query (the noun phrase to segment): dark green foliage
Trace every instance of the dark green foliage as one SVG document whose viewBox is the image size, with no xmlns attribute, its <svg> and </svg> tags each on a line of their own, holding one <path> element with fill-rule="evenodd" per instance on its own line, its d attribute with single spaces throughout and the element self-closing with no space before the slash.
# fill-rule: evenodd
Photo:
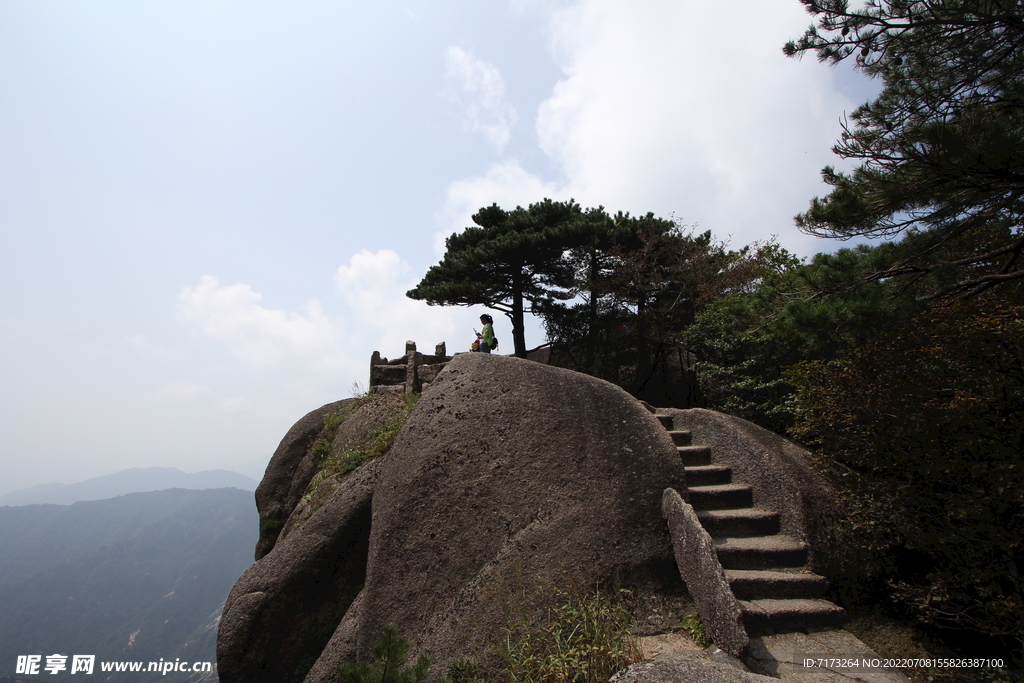
<svg viewBox="0 0 1024 683">
<path fill-rule="evenodd" d="M 850 607 L 876 601 L 898 606 L 955 640 L 971 630 L 999 640 L 1007 650 L 1019 649 L 1021 630 L 1020 538 L 1024 535 L 1024 340 L 1020 303 L 1009 290 L 990 292 L 953 305 L 933 305 L 921 294 L 942 286 L 946 272 L 931 272 L 915 280 L 878 281 L 870 275 L 895 259 L 919 236 L 912 234 L 900 243 L 841 250 L 800 265 L 789 263 L 763 278 L 753 291 L 737 293 L 711 305 L 684 334 L 684 340 L 699 354 L 701 387 L 710 407 L 741 416 L 819 448 L 819 464 L 840 489 L 850 513 L 830 579 Z"/>
<path fill-rule="evenodd" d="M 1024 587 L 1020 575 L 1024 518 L 1024 309 L 987 296 L 954 305 L 937 307 L 831 361 L 805 362 L 793 368 L 788 377 L 798 389 L 799 405 L 794 435 L 819 447 L 821 461 L 843 491 L 850 515 L 840 547 L 843 551 L 837 581 L 845 592 L 885 593 L 924 622 L 940 628 L 971 630 L 996 639 L 1020 658 L 1024 641 Z"/>
<path fill-rule="evenodd" d="M 483 305 L 506 314 L 512 322 L 515 355 L 522 357 L 526 351 L 522 316 L 551 300 L 571 298 L 571 273 L 563 257 L 564 252 L 576 243 L 577 219 L 582 211 L 572 200 L 565 203 L 546 200 L 506 212 L 495 204 L 480 210 L 472 219 L 480 227 L 468 227 L 461 233 L 451 235 L 446 241 L 446 253 L 441 263 L 431 267 L 418 285 L 407 293 L 410 298 L 423 300 L 432 305 Z"/>
<path fill-rule="evenodd" d="M 808 212 L 797 217 L 797 223 L 807 233 L 831 237 L 892 236 L 911 229 L 919 232 L 918 248 L 876 273 L 877 278 L 916 276 L 943 269 L 952 275 L 952 282 L 931 292 L 935 296 L 969 296 L 1005 282 L 1017 287 L 1024 276 L 1024 48 L 1024 5 L 1016 0 L 872 0 L 861 10 L 850 10 L 846 0 L 800 0 L 819 21 L 799 40 L 785 45 L 789 56 L 815 50 L 821 60 L 833 63 L 851 57 L 866 74 L 883 79 L 884 89 L 877 99 L 856 109 L 833 151 L 860 164 L 851 174 L 825 168 L 822 178 L 835 189 L 824 199 L 814 199 Z"/>
<path fill-rule="evenodd" d="M 568 260 L 573 272 L 573 285 L 584 302 L 571 305 L 550 302 L 541 311 L 548 337 L 556 348 L 556 359 L 559 364 L 616 382 L 634 393 L 642 392 L 650 381 L 669 340 L 665 334 L 682 313 L 685 305 L 674 311 L 670 270 L 682 235 L 673 222 L 657 218 L 652 214 L 635 218 L 620 213 L 612 218 L 600 208 L 588 211 L 581 222 L 583 243 L 568 253 Z"/>
<path fill-rule="evenodd" d="M 796 219 L 803 231 L 827 237 L 902 236 L 902 241 L 875 249 L 876 259 L 857 281 L 818 298 L 845 300 L 877 281 L 880 300 L 864 300 L 864 313 L 876 307 L 880 319 L 862 338 L 782 375 L 796 386 L 799 408 L 793 434 L 820 445 L 822 460 L 845 493 L 851 513 L 840 585 L 847 591 L 880 590 L 935 628 L 974 631 L 998 640 L 1022 657 L 1024 606 L 1019 575 L 1024 499 L 1021 467 L 1024 400 L 1021 300 L 1024 266 L 1024 5 L 1016 0 L 871 0 L 855 11 L 845 0 L 800 0 L 818 20 L 799 41 L 786 45 L 789 56 L 811 51 L 831 63 L 852 57 L 863 72 L 884 82 L 879 98 L 858 108 L 833 151 L 860 164 L 849 174 L 826 168 L 822 177 L 835 189 Z M 977 298 L 960 306 L 922 308 L 906 301 Z"/>
<path fill-rule="evenodd" d="M 359 664 L 344 662 L 338 669 L 338 683 L 420 683 L 426 680 L 432 660 L 429 654 L 421 654 L 415 665 L 407 666 L 405 660 L 412 643 L 400 635 L 396 626 L 389 623 L 384 626 L 381 635 L 371 646 L 373 660 Z"/>
<path fill-rule="evenodd" d="M 680 333 L 687 329 L 701 310 L 727 293 L 748 288 L 760 278 L 765 262 L 775 245 L 756 245 L 733 251 L 713 239 L 710 231 L 696 234 L 652 214 L 636 218 L 620 213 L 611 217 L 600 208 L 587 211 L 582 220 L 586 241 L 568 254 L 574 273 L 575 290 L 583 301 L 569 305 L 551 301 L 542 311 L 547 333 L 555 348 L 555 363 L 617 383 L 638 397 L 660 405 L 692 406 L 699 402 L 692 367 L 692 356 L 679 342 Z"/>
<path fill-rule="evenodd" d="M 582 302 L 570 305 L 550 302 L 538 311 L 544 319 L 548 339 L 559 347 L 559 356 L 569 360 L 566 366 L 603 377 L 607 374 L 596 371 L 597 364 L 607 367 L 599 358 L 600 350 L 609 349 L 611 340 L 601 333 L 610 327 L 600 321 L 609 318 L 608 301 L 609 279 L 613 276 L 621 261 L 615 252 L 617 245 L 628 240 L 631 232 L 621 214 L 612 219 L 602 207 L 586 211 L 579 219 L 573 247 L 563 255 L 572 273 L 573 291 Z M 615 363 L 615 367 L 620 367 L 622 363 Z"/>
<path fill-rule="evenodd" d="M 445 674 L 441 679 L 441 683 L 484 683 L 485 680 L 479 668 L 474 661 L 467 659 L 454 660 L 449 666 Z"/>
<path fill-rule="evenodd" d="M 928 306 L 913 294 L 937 281 L 935 273 L 908 288 L 909 283 L 878 282 L 870 274 L 897 257 L 903 243 L 842 249 L 833 254 L 819 254 L 803 265 L 784 252 L 763 261 L 763 275 L 755 288 L 731 295 L 711 304 L 681 338 L 699 356 L 698 374 L 707 406 L 746 418 L 774 431 L 785 432 L 792 423 L 793 387 L 784 377 L 786 368 L 800 361 L 832 359 L 901 324 Z"/>
</svg>

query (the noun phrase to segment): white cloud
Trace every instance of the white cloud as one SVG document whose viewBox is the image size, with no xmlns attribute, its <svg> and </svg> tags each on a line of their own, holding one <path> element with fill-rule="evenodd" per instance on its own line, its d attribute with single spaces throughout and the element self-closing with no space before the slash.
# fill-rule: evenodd
<svg viewBox="0 0 1024 683">
<path fill-rule="evenodd" d="M 212 390 L 207 386 L 186 380 L 178 380 L 161 386 L 153 395 L 159 402 L 170 404 L 178 404 L 187 403 L 200 398 L 203 398 L 212 394 Z"/>
<path fill-rule="evenodd" d="M 279 382 L 279 393 L 311 402 L 322 399 L 325 392 L 347 393 L 354 382 L 367 383 L 368 361 L 374 349 L 391 358 L 404 354 L 406 340 L 416 341 L 421 352 L 432 353 L 436 343 L 445 341 L 449 352 L 468 348 L 482 308 L 428 306 L 425 302 L 410 299 L 404 294 L 418 283 L 418 278 L 396 252 L 387 249 L 372 253 L 363 249 L 338 268 L 335 277 L 342 313 L 329 317 L 316 302 L 305 305 L 299 314 L 263 307 L 261 295 L 243 283 L 223 287 L 215 277 L 205 275 L 197 286 L 181 288 L 178 309 L 180 321 L 197 327 L 210 338 L 224 345 L 237 359 L 263 372 L 261 382 Z M 206 386 L 177 381 L 162 388 L 156 396 L 165 402 L 181 402 L 215 394 Z M 264 408 L 236 395 L 218 399 L 214 405 L 223 412 L 259 411 Z"/>
<path fill-rule="evenodd" d="M 150 342 L 145 335 L 137 334 L 127 338 L 127 341 L 132 347 L 148 356 L 161 360 L 171 360 L 180 359 L 182 356 L 180 352 L 165 348 Z"/>
<path fill-rule="evenodd" d="M 353 328 L 358 330 L 364 344 L 369 344 L 384 355 L 392 357 L 403 354 L 406 340 L 416 341 L 421 352 L 431 353 L 436 342 L 444 341 L 462 347 L 454 336 L 462 328 L 462 336 L 471 340 L 471 321 L 473 314 L 461 309 L 450 307 L 432 307 L 423 302 L 405 297 L 406 292 L 416 286 L 419 278 L 411 275 L 408 265 L 392 250 L 381 250 L 375 253 L 364 250 L 350 257 L 349 264 L 340 266 L 334 277 L 340 294 L 351 310 Z"/>
<path fill-rule="evenodd" d="M 504 79 L 496 66 L 457 47 L 451 46 L 446 53 L 446 67 L 449 86 L 446 95 L 451 102 L 456 105 L 460 117 L 467 131 L 481 134 L 500 153 L 508 143 L 516 118 L 515 108 L 506 100 Z"/>
<path fill-rule="evenodd" d="M 241 397 L 231 397 L 218 402 L 217 406 L 222 411 L 230 414 L 245 411 L 252 411 L 254 408 L 248 399 Z"/>
<path fill-rule="evenodd" d="M 545 182 L 535 175 L 528 172 L 516 161 L 506 161 L 491 166 L 484 175 L 454 182 L 449 187 L 445 204 L 434 220 L 443 227 L 434 234 L 433 246 L 439 255 L 445 252 L 445 240 L 451 234 L 473 225 L 472 216 L 481 208 L 495 203 L 504 208 L 509 209 L 519 205 L 526 206 L 546 198 L 566 200 L 571 197 L 561 195 L 561 191 L 552 183 Z"/>
<path fill-rule="evenodd" d="M 828 248 L 796 231 L 791 216 L 805 209 L 811 196 L 822 193 L 819 168 L 835 161 L 829 150 L 839 132 L 838 117 L 855 105 L 839 93 L 831 71 L 809 59 L 799 62 L 782 56 L 781 44 L 804 30 L 809 20 L 797 2 L 786 0 L 744 4 L 741 12 L 732 4 L 685 0 L 648 0 L 628 4 L 613 0 L 583 0 L 550 12 L 552 50 L 564 74 L 537 112 L 536 127 L 540 148 L 562 173 L 555 185 L 529 174 L 512 161 L 495 167 L 482 176 L 457 181 L 449 186 L 446 212 L 454 214 L 468 202 L 476 208 L 498 200 L 499 204 L 529 203 L 547 196 L 636 213 L 673 214 L 740 245 L 776 233 L 789 248 L 804 252 Z M 535 193 L 526 199 L 519 196 L 525 190 Z"/>
<path fill-rule="evenodd" d="M 217 278 L 205 275 L 197 287 L 184 287 L 179 296 L 178 310 L 180 318 L 185 322 L 199 325 L 208 336 L 226 344 L 234 356 L 257 368 L 279 365 L 284 362 L 298 360 L 309 366 L 325 370 L 338 367 L 342 362 L 338 348 L 338 330 L 327 317 L 315 301 L 303 306 L 303 313 L 299 314 L 264 308 L 260 303 L 262 296 L 242 283 L 221 287 Z"/>
</svg>

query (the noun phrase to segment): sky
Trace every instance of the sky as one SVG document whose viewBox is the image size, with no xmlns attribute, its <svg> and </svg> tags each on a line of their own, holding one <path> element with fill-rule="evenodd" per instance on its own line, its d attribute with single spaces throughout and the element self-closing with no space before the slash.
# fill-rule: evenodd
<svg viewBox="0 0 1024 683">
<path fill-rule="evenodd" d="M 631 0 L 387 0 L 382 2 L 229 0 L 70 3 L 0 0 L 0 493 L 49 482 L 70 483 L 132 467 L 174 467 L 190 472 L 224 467 L 258 478 L 286 430 L 305 413 L 366 387 L 370 354 L 398 357 L 409 339 L 429 353 L 442 340 L 450 352 L 468 348 L 482 307 L 430 307 L 403 296 L 444 253 L 444 238 L 472 224 L 472 213 L 493 203 L 509 209 L 546 198 L 674 219 L 737 247 L 772 238 L 802 257 L 844 246 L 802 235 L 791 218 L 828 189 L 820 181 L 845 114 L 877 93 L 877 85 L 853 70 L 783 57 L 780 47 L 812 21 L 797 0 Z M 535 320 L 526 329 L 529 348 L 546 341 Z M 511 340 L 508 320 L 495 316 L 496 335 Z"/>
</svg>

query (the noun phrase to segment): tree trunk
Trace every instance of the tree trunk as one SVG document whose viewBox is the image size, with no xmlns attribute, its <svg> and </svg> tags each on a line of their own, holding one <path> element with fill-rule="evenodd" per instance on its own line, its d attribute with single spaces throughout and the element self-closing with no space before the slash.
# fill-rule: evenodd
<svg viewBox="0 0 1024 683">
<path fill-rule="evenodd" d="M 522 289 L 518 281 L 513 283 L 512 310 L 509 316 L 512 323 L 512 327 L 514 348 L 514 352 L 517 357 L 526 358 L 526 348 L 524 326 L 524 317 Z"/>
<path fill-rule="evenodd" d="M 631 392 L 635 397 L 642 392 L 653 371 L 652 349 L 648 339 L 647 300 L 643 297 L 638 297 L 637 304 L 636 333 L 636 345 L 637 355 L 634 379 Z"/>
<path fill-rule="evenodd" d="M 590 253 L 590 257 L 588 277 L 590 293 L 590 298 L 588 304 L 588 322 L 585 340 L 585 369 L 588 374 L 593 374 L 597 323 L 597 287 L 598 263 L 597 250 L 593 249 Z"/>
</svg>

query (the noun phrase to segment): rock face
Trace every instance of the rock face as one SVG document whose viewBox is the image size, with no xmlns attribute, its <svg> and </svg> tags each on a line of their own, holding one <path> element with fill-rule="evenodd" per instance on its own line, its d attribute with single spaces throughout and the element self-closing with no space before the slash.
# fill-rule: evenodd
<svg viewBox="0 0 1024 683">
<path fill-rule="evenodd" d="M 314 444 L 321 437 L 329 440 L 334 451 L 363 446 L 374 430 L 384 425 L 390 418 L 392 411 L 402 400 L 401 395 L 377 395 L 368 404 L 353 398 L 331 403 L 309 413 L 293 426 L 282 440 L 269 463 L 264 477 L 256 491 L 257 508 L 260 515 L 260 538 L 256 548 L 256 560 L 266 555 L 279 539 L 285 537 L 300 522 L 306 507 L 303 497 L 317 468 Z M 326 418 L 333 415 L 346 415 L 347 419 L 328 433 L 324 431 Z M 321 495 L 334 486 L 334 482 L 328 483 Z"/>
<path fill-rule="evenodd" d="M 635 664 L 612 677 L 611 683 L 778 683 L 779 679 L 747 672 L 729 665 L 694 656 L 688 653 L 662 656 L 652 661 Z"/>
<path fill-rule="evenodd" d="M 344 408 L 354 403 L 355 399 L 349 399 L 329 404 L 310 412 L 290 428 L 270 460 L 263 479 L 256 490 L 255 497 L 260 516 L 260 536 L 256 548 L 255 559 L 259 560 L 273 547 L 284 524 L 291 512 L 299 501 L 315 471 L 309 451 L 311 446 L 323 428 L 325 415 Z"/>
<path fill-rule="evenodd" d="M 587 376 L 511 357 L 483 354 L 456 355 L 423 395 L 389 453 L 345 476 L 322 506 L 280 538 L 260 540 L 267 553 L 238 580 L 226 603 L 218 640 L 218 666 L 222 682 L 335 681 L 338 662 L 366 659 L 384 624 L 390 622 L 436 658 L 435 672 L 457 657 L 472 657 L 486 666 L 507 617 L 502 610 L 513 604 L 521 616 L 541 618 L 553 594 L 535 588 L 570 576 L 583 586 L 616 582 L 655 591 L 672 581 L 679 585 L 667 529 L 659 511 L 664 488 L 685 489 L 685 472 L 672 441 L 653 415 L 617 386 Z M 298 445 L 285 448 L 291 455 L 272 463 L 261 489 L 261 507 L 287 517 L 298 486 L 286 483 L 286 471 L 304 474 Z M 289 432 L 297 445 L 307 438 L 312 413 Z"/>
</svg>

